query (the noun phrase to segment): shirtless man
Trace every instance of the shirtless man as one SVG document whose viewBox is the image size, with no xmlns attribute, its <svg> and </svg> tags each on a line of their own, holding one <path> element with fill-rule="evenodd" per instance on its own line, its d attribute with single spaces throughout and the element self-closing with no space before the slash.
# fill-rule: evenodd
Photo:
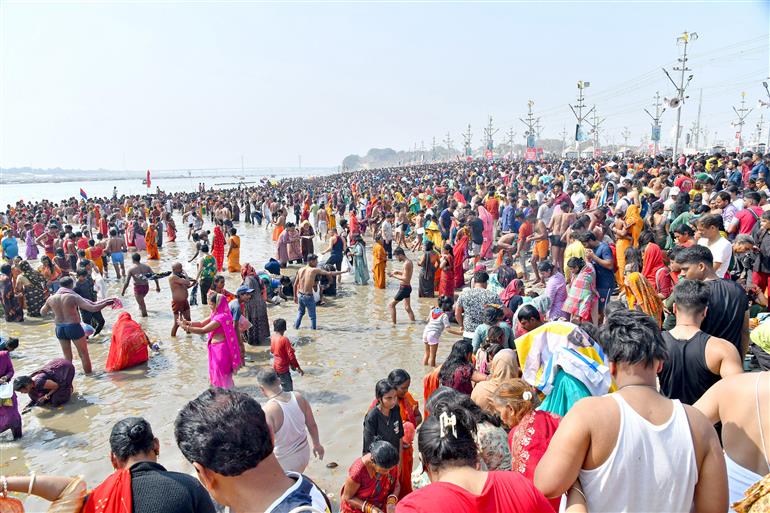
<svg viewBox="0 0 770 513">
<path fill-rule="evenodd" d="M 88 350 L 85 333 L 81 324 L 81 319 L 79 309 L 90 312 L 97 312 L 114 303 L 114 299 L 110 298 L 97 302 L 93 302 L 86 299 L 74 292 L 74 281 L 69 275 L 60 279 L 60 289 L 54 294 L 49 297 L 41 309 L 41 314 L 46 315 L 49 311 L 53 311 L 55 323 L 55 334 L 60 343 L 63 355 L 65 359 L 72 361 L 73 357 L 71 344 L 74 343 L 79 355 L 85 374 L 89 374 L 93 371 Z"/>
<path fill-rule="evenodd" d="M 748 486 L 758 481 L 770 471 L 770 405 L 770 371 L 754 373 L 743 373 L 722 379 L 709 388 L 706 392 L 693 406 L 699 410 L 713 423 L 722 422 L 722 441 L 726 462 L 730 503 L 741 500 Z"/>
<path fill-rule="evenodd" d="M 316 282 L 316 277 L 320 276 L 335 277 L 349 271 L 327 271 L 317 268 L 318 256 L 315 254 L 309 254 L 307 261 L 307 265 L 303 267 L 298 271 L 295 279 L 294 294 L 294 302 L 298 304 L 298 313 L 294 325 L 295 329 L 299 329 L 303 317 L 307 308 L 311 323 L 311 327 L 313 330 L 317 329 L 316 316 L 316 306 L 315 299 L 313 294 Z"/>
<path fill-rule="evenodd" d="M 144 298 L 149 291 L 149 284 L 146 275 L 153 273 L 152 269 L 146 264 L 140 263 L 141 256 L 139 253 L 132 254 L 133 266 L 127 271 L 126 278 L 121 294 L 124 295 L 132 279 L 134 280 L 134 293 L 136 300 L 139 305 L 142 317 L 148 317 Z M 160 293 L 159 281 L 155 278 L 156 289 Z"/>
<path fill-rule="evenodd" d="M 191 320 L 190 311 L 190 306 L 188 300 L 188 289 L 192 287 L 197 283 L 196 280 L 191 279 L 185 274 L 181 263 L 177 262 L 172 265 L 172 273 L 169 277 L 169 284 L 171 289 L 172 297 L 171 307 L 174 318 L 181 317 L 189 321 Z M 174 321 L 171 333 L 172 338 L 176 336 L 179 324 Z"/>
<path fill-rule="evenodd" d="M 126 276 L 126 273 L 124 263 L 124 254 L 127 249 L 125 239 L 118 236 L 117 228 L 112 228 L 109 233 L 110 237 L 106 244 L 106 250 L 110 255 L 116 274 L 118 280 Z"/>
<path fill-rule="evenodd" d="M 389 272 L 388 275 L 393 278 L 400 280 L 399 289 L 393 300 L 389 303 L 388 307 L 390 311 L 393 325 L 396 325 L 396 305 L 403 300 L 405 309 L 411 321 L 415 322 L 415 317 L 411 308 L 410 297 L 412 292 L 411 281 L 413 270 L 413 262 L 407 258 L 402 247 L 397 247 L 393 252 L 396 259 L 404 264 L 402 270 Z"/>
<path fill-rule="evenodd" d="M 566 242 L 563 238 L 568 229 L 576 219 L 575 215 L 572 211 L 572 204 L 568 201 L 561 201 L 559 211 L 554 214 L 548 227 L 550 234 L 550 238 L 552 250 L 552 262 L 557 269 L 564 269 L 564 251 L 566 246 Z"/>
<path fill-rule="evenodd" d="M 547 259 L 549 246 L 548 237 L 548 231 L 545 222 L 540 218 L 533 217 L 531 220 L 534 222 L 534 231 L 528 238 L 532 244 L 532 255 L 530 261 L 534 271 L 535 277 L 535 281 L 534 286 L 540 285 L 544 286 L 545 284 L 539 272 L 538 263 Z"/>
</svg>

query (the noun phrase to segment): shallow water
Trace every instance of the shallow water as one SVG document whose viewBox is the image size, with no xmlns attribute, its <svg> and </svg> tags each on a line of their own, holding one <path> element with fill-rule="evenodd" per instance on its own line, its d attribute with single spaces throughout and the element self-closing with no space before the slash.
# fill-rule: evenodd
<svg viewBox="0 0 770 513">
<path fill-rule="evenodd" d="M 113 423 L 126 416 L 143 416 L 150 422 L 161 446 L 159 462 L 169 469 L 196 474 L 175 445 L 172 426 L 179 408 L 208 387 L 207 345 L 203 336 L 183 334 L 174 339 L 169 336 L 173 320 L 168 283 L 163 279 L 160 294 L 152 286 L 147 298 L 149 317 L 142 320 L 130 290 L 123 300 L 125 308 L 141 323 L 150 338 L 161 342 L 161 352 L 152 356 L 148 364 L 122 372 L 104 373 L 112 323 L 116 320 L 119 310 L 104 309 L 107 324 L 102 335 L 88 343 L 95 374 L 86 378 L 76 358 L 75 394 L 69 403 L 56 409 L 37 408 L 23 416 L 24 437 L 15 443 L 8 431 L 0 439 L 0 474 L 25 474 L 33 470 L 41 474 L 84 475 L 90 487 L 99 484 L 111 471 L 108 437 Z M 422 366 L 422 329 L 435 299 L 417 299 L 417 266 L 414 268 L 412 306 L 418 322 L 410 324 L 402 306 L 397 307 L 399 323 L 392 327 L 386 305 L 396 292 L 399 283 L 389 278 L 386 291 L 353 284 L 352 275 L 344 275 L 339 295 L 318 308 L 318 331 L 310 330 L 307 315 L 300 330 L 292 329 L 297 307 L 291 302 L 269 307 L 270 321 L 283 316 L 290 326 L 287 336 L 295 343 L 298 360 L 306 372 L 303 377 L 293 374 L 295 389 L 303 393 L 312 405 L 326 454 L 323 462 L 312 459 L 306 472 L 337 500 L 350 463 L 362 453 L 362 420 L 373 398 L 375 382 L 394 368 L 405 368 L 413 378 L 411 391 L 422 407 L 422 377 L 430 370 Z M 62 353 L 53 334 L 53 320 L 27 320 L 23 323 L 10 323 L 0 322 L 1 334 L 20 337 L 20 348 L 12 354 L 16 375 L 29 373 Z M 260 267 L 275 253 L 269 230 L 241 222 L 235 224 L 242 239 L 241 262 Z M 247 346 L 247 352 L 254 360 L 234 378 L 237 387 L 264 401 L 255 382 L 258 369 L 269 364 L 269 348 Z M 186 240 L 187 232 L 180 232 L 176 243 L 165 243 L 161 251 L 162 260 L 148 263 L 157 271 L 168 270 L 174 261 L 186 262 L 194 252 L 194 245 Z M 227 290 L 234 291 L 241 282 L 239 273 L 225 273 Z M 439 362 L 445 357 L 454 338 L 446 333 L 439 348 Z M 193 321 L 206 317 L 210 309 L 206 305 L 192 306 Z M 121 287 L 110 270 L 109 295 L 118 295 Z M 45 510 L 42 502 L 28 501 L 28 511 Z M 337 469 L 326 469 L 328 462 L 338 462 Z M 286 272 L 293 275 L 300 266 L 293 265 Z M 19 396 L 20 407 L 27 403 L 27 396 Z M 184 264 L 188 273 L 194 273 L 193 264 Z M 326 247 L 316 239 L 316 252 Z M 371 266 L 370 244 L 366 249 Z M 184 226 L 176 215 L 177 226 Z M 414 261 L 417 255 L 407 253 Z"/>
</svg>

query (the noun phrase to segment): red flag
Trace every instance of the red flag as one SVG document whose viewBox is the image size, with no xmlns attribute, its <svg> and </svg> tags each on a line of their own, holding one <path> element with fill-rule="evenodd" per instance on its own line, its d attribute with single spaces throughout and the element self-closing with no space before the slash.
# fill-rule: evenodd
<svg viewBox="0 0 770 513">
<path fill-rule="evenodd" d="M 151 184 L 151 176 L 149 168 L 147 171 L 146 178 L 146 182 L 147 188 L 150 188 Z"/>
</svg>

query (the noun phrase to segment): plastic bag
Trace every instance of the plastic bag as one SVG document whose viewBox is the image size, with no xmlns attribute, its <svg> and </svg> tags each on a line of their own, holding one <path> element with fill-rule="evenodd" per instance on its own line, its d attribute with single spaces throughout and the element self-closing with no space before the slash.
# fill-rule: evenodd
<svg viewBox="0 0 770 513">
<path fill-rule="evenodd" d="M 11 382 L 0 384 L 0 399 L 8 399 L 12 398 L 14 392 L 13 387 L 13 383 Z"/>
</svg>

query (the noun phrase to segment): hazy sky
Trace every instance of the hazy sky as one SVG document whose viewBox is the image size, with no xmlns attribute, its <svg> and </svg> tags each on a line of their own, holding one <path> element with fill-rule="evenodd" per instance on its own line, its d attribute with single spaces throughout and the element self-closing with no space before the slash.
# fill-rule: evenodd
<svg viewBox="0 0 770 513">
<path fill-rule="evenodd" d="M 450 132 L 456 148 L 462 144 L 460 134 L 470 121 L 477 145 L 488 114 L 495 116 L 498 142 L 509 127 L 515 126 L 517 143 L 524 142 L 521 122 L 528 98 L 535 101 L 535 113 L 542 116 L 543 137 L 561 138 L 561 130 L 574 131 L 574 120 L 567 104 L 575 101 L 577 79 L 591 81 L 585 97 L 606 119 L 604 141 L 622 143 L 621 132 L 627 125 L 636 144 L 649 133 L 649 121 L 642 108 L 650 105 L 656 89 L 671 97 L 674 90 L 659 68 L 672 65 L 680 52 L 674 38 L 684 30 L 697 31 L 700 37 L 691 46 L 694 77 L 682 121 L 687 129 L 696 116 L 698 89 L 703 88 L 703 125 L 734 147 L 731 105 L 739 103 L 741 90 L 747 92 L 747 106 L 756 109 L 749 115 L 745 135 L 753 134 L 759 117 L 756 100 L 767 97 L 760 83 L 769 76 L 769 1 L 711 3 L 632 2 L 506 3 L 277 3 L 204 2 L 41 3 L 0 1 L 0 165 L 68 168 L 165 169 L 240 166 L 242 154 L 248 166 L 295 166 L 301 153 L 303 165 L 337 165 L 349 153 L 363 154 L 371 147 L 410 148 Z M 668 138 L 674 123 L 674 113 L 664 114 L 663 138 Z M 770 109 L 763 109 L 766 135 Z"/>
</svg>

